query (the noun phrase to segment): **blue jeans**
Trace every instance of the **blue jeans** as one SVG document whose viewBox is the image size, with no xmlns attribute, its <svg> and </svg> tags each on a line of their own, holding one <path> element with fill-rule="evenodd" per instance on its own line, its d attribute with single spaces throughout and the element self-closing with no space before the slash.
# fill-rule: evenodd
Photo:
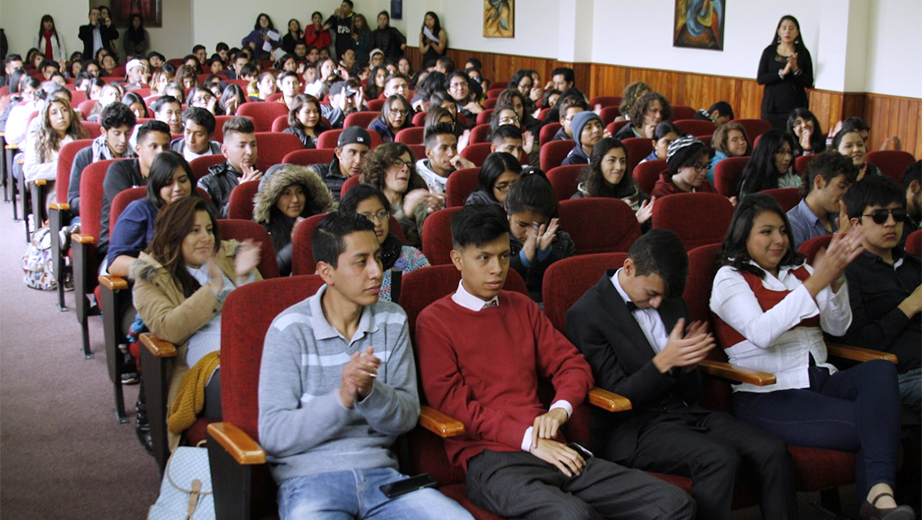
<svg viewBox="0 0 922 520">
<path fill-rule="evenodd" d="M 922 410 L 922 368 L 917 368 L 898 375 L 900 399 L 903 404 L 911 409 L 918 415 Z"/>
<path fill-rule="evenodd" d="M 389 500 L 381 491 L 379 486 L 408 478 L 395 469 L 387 468 L 359 469 L 290 478 L 281 483 L 278 494 L 280 520 L 323 519 L 374 519 L 381 520 L 422 519 L 473 520 L 470 514 L 459 504 L 431 488 L 422 489 Z"/>
</svg>

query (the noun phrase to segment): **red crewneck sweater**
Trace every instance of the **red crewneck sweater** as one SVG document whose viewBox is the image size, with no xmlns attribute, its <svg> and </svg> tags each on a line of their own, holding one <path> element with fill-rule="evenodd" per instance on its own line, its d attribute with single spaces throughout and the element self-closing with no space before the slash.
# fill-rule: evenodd
<svg viewBox="0 0 922 520">
<path fill-rule="evenodd" d="M 590 367 L 582 355 L 551 323 L 532 300 L 520 293 L 504 291 L 499 294 L 499 305 L 476 312 L 457 305 L 449 295 L 435 302 L 421 312 L 416 325 L 417 350 L 424 393 L 430 405 L 465 423 L 465 436 L 446 440 L 446 449 L 450 460 L 466 469 L 469 460 L 486 449 L 503 452 L 520 451 L 525 430 L 533 424 L 535 417 L 548 411 L 538 399 L 538 377 L 550 379 L 556 391 L 554 402 L 565 399 L 575 408 L 581 404 L 594 383 Z"/>
</svg>

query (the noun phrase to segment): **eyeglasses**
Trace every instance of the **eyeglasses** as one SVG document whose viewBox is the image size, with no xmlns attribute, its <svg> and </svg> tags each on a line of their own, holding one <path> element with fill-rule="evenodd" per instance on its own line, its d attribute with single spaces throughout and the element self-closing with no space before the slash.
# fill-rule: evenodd
<svg viewBox="0 0 922 520">
<path fill-rule="evenodd" d="M 867 214 L 863 214 L 862 217 L 871 217 L 874 223 L 881 225 L 886 223 L 891 214 L 896 223 L 901 223 L 905 221 L 907 216 L 907 211 L 902 208 L 895 208 L 893 209 L 879 209 Z"/>
<path fill-rule="evenodd" d="M 701 172 L 706 170 L 707 168 L 708 170 L 709 164 L 707 163 L 698 163 L 700 164 L 689 165 L 690 167 L 694 167 L 697 172 Z"/>
<path fill-rule="evenodd" d="M 512 123 L 519 122 L 519 117 L 517 116 L 503 116 L 499 118 L 499 122 L 502 124 L 507 124 Z"/>
<path fill-rule="evenodd" d="M 389 211 L 383 209 L 373 214 L 361 214 L 366 218 L 372 221 L 381 222 L 389 218 Z"/>
<path fill-rule="evenodd" d="M 513 186 L 514 182 L 507 182 L 503 183 L 498 183 L 494 185 L 494 190 L 501 192 L 507 192 Z"/>
<path fill-rule="evenodd" d="M 388 111 L 392 114 L 399 116 L 405 116 L 409 113 L 408 112 L 407 110 L 399 109 L 391 109 Z"/>
<path fill-rule="evenodd" d="M 407 167 L 412 169 L 413 165 L 413 161 L 405 161 L 399 158 L 397 158 L 391 163 L 393 167 L 400 168 L 404 167 L 402 166 L 407 166 Z"/>
</svg>

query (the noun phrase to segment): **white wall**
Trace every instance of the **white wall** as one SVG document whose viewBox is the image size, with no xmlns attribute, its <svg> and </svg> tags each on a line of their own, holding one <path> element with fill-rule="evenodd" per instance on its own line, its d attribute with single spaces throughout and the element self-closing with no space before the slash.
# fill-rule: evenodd
<svg viewBox="0 0 922 520">
<path fill-rule="evenodd" d="M 440 9 L 433 10 L 439 14 L 442 26 L 448 34 L 450 48 L 514 55 L 529 56 L 556 59 L 558 54 L 558 35 L 561 31 L 558 17 L 560 0 L 520 0 L 516 2 L 515 25 L 515 38 L 483 38 L 483 1 L 442 0 Z M 422 17 L 416 25 L 420 27 Z"/>
<path fill-rule="evenodd" d="M 53 16 L 58 33 L 64 40 L 68 54 L 78 50 L 82 51 L 83 46 L 78 37 L 79 26 L 88 23 L 88 3 L 72 0 L 63 1 L 59 0 L 0 0 L 0 27 L 3 27 L 8 40 L 10 52 L 20 54 L 24 57 L 33 44 L 33 40 L 38 33 L 41 18 L 45 13 Z"/>
<path fill-rule="evenodd" d="M 918 0 L 869 0 L 871 5 L 869 19 L 870 32 L 871 36 L 868 47 L 868 59 L 866 88 L 868 92 L 883 94 L 922 98 L 922 36 L 922 3 Z"/>
</svg>

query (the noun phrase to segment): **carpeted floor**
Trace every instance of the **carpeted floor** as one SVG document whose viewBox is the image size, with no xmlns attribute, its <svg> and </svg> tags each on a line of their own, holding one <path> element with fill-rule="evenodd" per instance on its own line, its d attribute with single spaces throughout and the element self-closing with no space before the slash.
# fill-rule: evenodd
<svg viewBox="0 0 922 520">
<path fill-rule="evenodd" d="M 134 435 L 133 418 L 137 387 L 127 387 L 125 399 L 132 422 L 119 425 L 113 415 L 114 401 L 107 371 L 100 317 L 92 317 L 90 332 L 94 359 L 84 360 L 80 351 L 80 331 L 73 308 L 73 292 L 67 293 L 68 312 L 59 312 L 56 306 L 56 293 L 35 291 L 22 284 L 19 262 L 26 249 L 22 222 L 13 222 L 10 203 L 0 204 L 0 288 L 0 459 L 0 516 L 4 520 L 54 519 L 59 520 L 101 518 L 123 520 L 144 518 L 148 507 L 155 501 L 159 490 L 159 477 L 154 460 L 143 451 Z M 830 518 L 808 504 L 818 500 L 818 493 L 801 493 L 800 498 L 802 520 Z M 855 509 L 854 486 L 842 489 L 843 504 L 848 512 Z M 755 507 L 733 513 L 734 520 L 759 519 L 759 510 Z"/>
</svg>

